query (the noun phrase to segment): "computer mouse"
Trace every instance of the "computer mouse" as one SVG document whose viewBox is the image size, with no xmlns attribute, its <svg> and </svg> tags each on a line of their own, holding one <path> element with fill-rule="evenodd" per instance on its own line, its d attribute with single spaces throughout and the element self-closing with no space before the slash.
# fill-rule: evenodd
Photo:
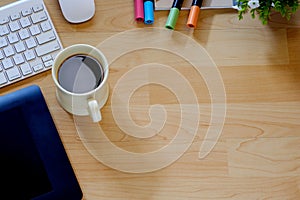
<svg viewBox="0 0 300 200">
<path fill-rule="evenodd" d="M 58 0 L 62 12 L 64 17 L 68 22 L 73 23 L 81 23 L 87 21 L 93 17 L 95 13 L 95 4 L 94 0 Z"/>
</svg>

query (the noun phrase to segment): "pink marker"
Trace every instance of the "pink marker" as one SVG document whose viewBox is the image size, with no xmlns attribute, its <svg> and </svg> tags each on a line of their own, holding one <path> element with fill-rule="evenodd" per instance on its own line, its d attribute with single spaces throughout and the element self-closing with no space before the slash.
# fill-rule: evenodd
<svg viewBox="0 0 300 200">
<path fill-rule="evenodd" d="M 139 22 L 143 22 L 144 20 L 144 4 L 143 0 L 134 0 L 135 16 L 135 20 Z"/>
</svg>

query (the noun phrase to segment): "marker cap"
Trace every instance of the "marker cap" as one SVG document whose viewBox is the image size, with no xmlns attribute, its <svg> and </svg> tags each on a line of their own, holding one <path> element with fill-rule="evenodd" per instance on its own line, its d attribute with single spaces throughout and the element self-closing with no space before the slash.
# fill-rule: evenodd
<svg viewBox="0 0 300 200">
<path fill-rule="evenodd" d="M 171 8 L 169 13 L 167 21 L 165 27 L 169 29 L 174 29 L 179 15 L 180 10 L 178 8 L 174 7 L 172 8 Z"/>
<path fill-rule="evenodd" d="M 198 6 L 192 6 L 190 10 L 188 20 L 187 22 L 187 26 L 191 28 L 195 28 L 197 24 L 199 12 L 200 12 L 200 7 Z"/>
<path fill-rule="evenodd" d="M 154 22 L 154 5 L 152 1 L 144 1 L 144 23 L 147 24 L 153 24 Z"/>
<path fill-rule="evenodd" d="M 144 21 L 144 9 L 143 0 L 134 0 L 135 16 L 135 20 L 138 21 Z"/>
</svg>

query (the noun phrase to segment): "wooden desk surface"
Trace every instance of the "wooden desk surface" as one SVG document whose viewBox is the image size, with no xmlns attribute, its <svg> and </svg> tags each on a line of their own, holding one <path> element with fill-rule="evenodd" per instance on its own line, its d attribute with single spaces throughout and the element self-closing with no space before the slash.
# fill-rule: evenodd
<svg viewBox="0 0 300 200">
<path fill-rule="evenodd" d="M 49 71 L 0 90 L 2 95 L 32 84 L 40 85 L 70 160 L 77 176 L 86 200 L 115 199 L 222 199 L 250 199 L 300 199 L 300 11 L 288 23 L 277 14 L 273 14 L 270 24 L 264 27 L 257 19 L 253 20 L 247 15 L 243 21 L 238 21 L 236 10 L 206 10 L 201 12 L 197 29 L 193 32 L 185 27 L 188 11 L 181 12 L 175 30 L 192 38 L 205 48 L 216 64 L 222 78 L 226 90 L 227 112 L 222 133 L 213 150 L 203 159 L 198 159 L 199 149 L 209 128 L 220 125 L 210 122 L 212 101 L 203 77 L 196 73 L 191 65 L 183 59 L 157 49 L 147 49 L 132 52 L 122 56 L 112 64 L 109 79 L 110 88 L 114 88 L 121 76 L 136 66 L 147 63 L 157 62 L 174 68 L 189 81 L 195 92 L 201 112 L 197 134 L 191 145 L 177 161 L 157 171 L 142 173 L 126 173 L 111 168 L 101 163 L 90 154 L 82 143 L 85 138 L 80 137 L 73 116 L 65 112 L 56 101 L 54 84 Z M 135 123 L 142 126 L 150 122 L 148 111 L 149 105 L 160 104 L 164 106 L 168 117 L 164 128 L 153 137 L 143 139 L 130 136 L 120 129 L 113 118 L 111 97 L 103 110 L 103 120 L 99 125 L 113 144 L 124 150 L 140 154 L 154 151 L 170 144 L 180 123 L 179 101 L 172 91 L 158 84 L 148 84 L 135 91 L 129 100 L 130 114 Z M 110 37 L 128 30 L 147 27 L 134 21 L 133 10 L 133 1 L 115 0 L 96 0 L 96 15 L 88 22 L 76 25 L 67 23 L 62 16 L 57 0 L 44 0 L 64 47 L 78 43 L 97 45 Z M 163 28 L 168 14 L 168 11 L 156 11 L 154 27 Z M 132 163 L 129 156 L 127 161 L 134 167 L 141 164 L 147 166 L 152 165 L 145 159 Z M 106 149 L 112 159 L 119 156 Z M 13 0 L 3 0 L 1 5 L 11 2 Z M 158 157 L 158 162 L 163 162 L 164 157 Z M 177 152 L 169 152 L 171 156 Z"/>
</svg>

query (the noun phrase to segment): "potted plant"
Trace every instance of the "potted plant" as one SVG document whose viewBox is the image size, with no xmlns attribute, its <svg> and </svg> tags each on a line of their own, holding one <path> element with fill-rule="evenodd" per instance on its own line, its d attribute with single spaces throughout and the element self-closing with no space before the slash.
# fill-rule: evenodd
<svg viewBox="0 0 300 200">
<path fill-rule="evenodd" d="M 253 19 L 257 15 L 263 24 L 267 24 L 270 19 L 270 15 L 272 11 L 278 12 L 280 13 L 282 17 L 287 19 L 288 21 L 294 13 L 298 10 L 299 4 L 299 0 L 237 0 L 237 8 L 239 12 L 239 19 L 243 19 L 243 15 L 249 11 Z"/>
</svg>

